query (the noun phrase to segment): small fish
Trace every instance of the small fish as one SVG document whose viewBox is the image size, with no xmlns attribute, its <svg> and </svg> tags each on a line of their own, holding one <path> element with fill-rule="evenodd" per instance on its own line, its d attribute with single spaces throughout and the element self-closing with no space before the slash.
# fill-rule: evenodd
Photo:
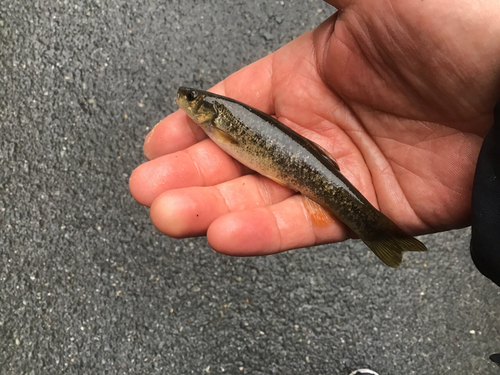
<svg viewBox="0 0 500 375">
<path fill-rule="evenodd" d="M 343 176 L 335 160 L 320 146 L 295 132 L 271 116 L 235 100 L 208 92 L 184 87 L 180 87 L 177 94 L 176 104 L 186 112 L 191 119 L 201 126 L 210 138 L 222 149 L 241 163 L 261 174 L 295 191 L 317 203 L 344 223 L 359 236 L 364 243 L 388 266 L 395 268 L 401 264 L 403 251 L 426 251 L 426 246 L 404 232 L 388 218 L 370 204 L 366 198 Z"/>
</svg>

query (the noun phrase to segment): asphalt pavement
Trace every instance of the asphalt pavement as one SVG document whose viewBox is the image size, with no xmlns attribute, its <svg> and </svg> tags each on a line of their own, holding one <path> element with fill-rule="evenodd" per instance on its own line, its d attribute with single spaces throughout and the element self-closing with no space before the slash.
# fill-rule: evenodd
<svg viewBox="0 0 500 375">
<path fill-rule="evenodd" d="M 128 192 L 128 179 L 133 169 L 145 160 L 141 150 L 145 136 L 154 124 L 176 109 L 174 99 L 178 85 L 207 88 L 242 67 L 270 53 L 327 18 L 335 10 L 319 0 L 258 1 L 58 0 L 0 0 L 0 374 L 347 374 L 358 367 L 369 367 L 383 375 L 500 374 L 487 357 L 500 349 L 500 289 L 476 271 L 469 254 L 470 230 L 465 229 L 421 237 L 430 252 L 406 255 L 404 265 L 396 271 L 386 267 L 358 241 L 301 249 L 267 257 L 233 258 L 213 252 L 204 238 L 176 240 L 162 235 L 152 226 L 147 209 L 138 205 Z"/>
</svg>

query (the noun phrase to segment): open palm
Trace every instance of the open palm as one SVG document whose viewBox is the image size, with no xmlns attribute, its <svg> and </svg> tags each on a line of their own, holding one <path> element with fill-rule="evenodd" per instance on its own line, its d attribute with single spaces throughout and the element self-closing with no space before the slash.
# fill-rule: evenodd
<svg viewBox="0 0 500 375">
<path fill-rule="evenodd" d="M 499 74 L 495 59 L 499 54 L 495 9 L 464 8 L 449 12 L 452 2 L 381 1 L 331 1 L 340 11 L 314 30 L 301 36 L 276 52 L 237 72 L 213 88 L 214 92 L 231 97 L 274 115 L 292 129 L 321 145 L 333 155 L 345 176 L 378 208 L 408 233 L 417 234 L 464 226 L 469 223 L 470 199 L 474 169 L 481 143 L 492 122 L 492 108 L 498 98 Z M 332 218 L 324 219 L 308 206 L 300 195 L 248 170 L 223 152 L 192 123 L 183 112 L 178 111 L 161 121 L 148 136 L 144 148 L 149 161 L 136 169 L 130 179 L 130 190 L 138 202 L 151 208 L 151 219 L 158 230 L 175 237 L 205 235 L 216 250 L 233 255 L 267 254 L 321 243 L 341 241 L 352 235 L 344 225 Z"/>
</svg>

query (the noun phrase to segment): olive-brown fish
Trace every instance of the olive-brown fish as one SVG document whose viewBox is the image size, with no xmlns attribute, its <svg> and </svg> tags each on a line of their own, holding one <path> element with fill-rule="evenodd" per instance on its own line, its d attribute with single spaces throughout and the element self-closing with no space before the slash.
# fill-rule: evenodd
<svg viewBox="0 0 500 375">
<path fill-rule="evenodd" d="M 371 250 L 387 265 L 394 268 L 399 266 L 402 260 L 402 253 L 406 251 L 427 251 L 426 247 L 419 241 L 407 234 L 382 213 L 372 206 L 364 196 L 342 175 L 336 162 L 318 145 L 295 132 L 271 116 L 235 100 L 205 91 L 182 87 L 178 91 L 176 102 L 194 121 L 200 125 L 211 139 L 226 152 L 238 161 L 259 173 L 295 191 L 316 202 L 339 219 L 358 235 Z"/>
</svg>

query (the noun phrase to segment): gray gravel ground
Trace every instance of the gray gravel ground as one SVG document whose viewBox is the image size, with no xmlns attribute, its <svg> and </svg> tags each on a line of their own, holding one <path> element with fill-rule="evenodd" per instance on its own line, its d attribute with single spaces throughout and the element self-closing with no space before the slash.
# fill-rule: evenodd
<svg viewBox="0 0 500 375">
<path fill-rule="evenodd" d="M 404 266 L 396 272 L 385 267 L 358 242 L 353 241 L 260 258 L 233 258 L 217 254 L 209 248 L 204 238 L 173 240 L 158 233 L 150 222 L 147 209 L 138 206 L 128 192 L 128 176 L 143 161 L 142 142 L 152 126 L 175 109 L 174 96 L 179 84 L 207 88 L 224 77 L 316 26 L 335 10 L 319 1 L 258 1 L 58 0 L 0 0 L 0 374 L 347 374 L 357 367 L 368 366 L 384 375 L 419 374 L 498 374 L 500 370 L 488 361 L 487 355 L 500 350 L 500 290 L 476 271 L 468 254 L 469 229 L 422 237 L 430 250 L 427 254 L 408 254 Z"/>
</svg>

